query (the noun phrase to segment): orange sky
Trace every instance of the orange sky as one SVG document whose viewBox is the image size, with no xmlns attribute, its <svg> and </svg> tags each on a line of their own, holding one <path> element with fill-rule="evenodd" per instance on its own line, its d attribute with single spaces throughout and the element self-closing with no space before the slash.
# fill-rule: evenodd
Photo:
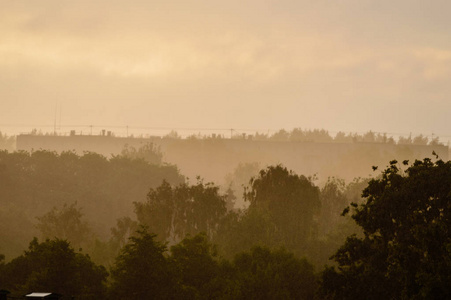
<svg viewBox="0 0 451 300">
<path fill-rule="evenodd" d="M 260 130 L 301 127 L 358 132 L 372 130 L 377 132 L 437 134 L 451 140 L 450 120 L 451 110 L 451 1 L 378 0 L 296 1 L 206 1 L 60 1 L 0 0 L 0 131 L 7 131 L 22 125 L 53 126 L 56 106 L 61 107 L 61 122 L 62 126 L 86 124 L 175 128 L 241 128 Z"/>
</svg>

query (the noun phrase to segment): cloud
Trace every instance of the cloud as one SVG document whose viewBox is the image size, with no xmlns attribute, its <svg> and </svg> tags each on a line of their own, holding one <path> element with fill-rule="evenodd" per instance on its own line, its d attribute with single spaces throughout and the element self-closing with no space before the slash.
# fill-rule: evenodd
<svg viewBox="0 0 451 300">
<path fill-rule="evenodd" d="M 372 1 L 368 0 L 314 1 L 180 1 L 17 1 L 3 2 L 0 12 L 0 83 L 3 87 L 0 94 L 8 108 L 0 114 L 1 118 L 20 119 L 20 111 L 14 103 L 27 103 L 36 109 L 36 103 L 46 106 L 41 115 L 59 99 L 65 99 L 74 110 L 73 122 L 96 117 L 99 113 L 87 114 L 82 110 L 101 112 L 105 122 L 137 120 L 142 123 L 147 122 L 144 110 L 153 111 L 153 121 L 170 125 L 166 115 L 172 110 L 177 110 L 173 121 L 198 126 L 213 126 L 215 122 L 228 126 L 237 123 L 247 126 L 259 127 L 271 123 L 273 127 L 334 125 L 330 120 L 344 124 L 346 114 L 366 114 L 365 107 L 387 112 L 382 108 L 394 103 L 400 106 L 415 102 L 418 111 L 427 110 L 429 101 L 439 104 L 450 98 L 449 83 L 451 62 L 450 19 L 447 15 L 451 8 L 449 1 L 431 1 L 426 5 L 421 1 Z M 358 120 L 361 126 L 381 126 L 378 118 L 369 116 Z M 123 109 L 124 100 L 134 109 L 129 111 Z M 18 112 L 12 117 L 7 116 L 7 109 Z M 183 114 L 195 115 L 195 122 Z"/>
</svg>

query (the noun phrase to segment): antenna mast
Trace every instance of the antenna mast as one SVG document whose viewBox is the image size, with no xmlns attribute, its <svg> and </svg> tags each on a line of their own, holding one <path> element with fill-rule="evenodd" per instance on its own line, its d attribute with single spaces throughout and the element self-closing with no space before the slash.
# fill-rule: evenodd
<svg viewBox="0 0 451 300">
<path fill-rule="evenodd" d="M 56 126 L 57 110 L 57 102 L 55 105 L 54 120 L 54 135 L 56 135 Z"/>
</svg>

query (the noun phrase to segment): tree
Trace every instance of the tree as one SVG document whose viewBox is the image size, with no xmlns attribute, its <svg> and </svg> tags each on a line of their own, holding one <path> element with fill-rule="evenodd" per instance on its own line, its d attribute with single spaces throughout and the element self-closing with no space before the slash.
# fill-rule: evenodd
<svg viewBox="0 0 451 300">
<path fill-rule="evenodd" d="M 201 232 L 205 232 L 210 238 L 216 230 L 220 220 L 226 213 L 226 195 L 219 194 L 219 187 L 209 183 L 205 183 L 199 179 L 196 185 L 183 184 L 173 187 L 165 181 L 157 189 L 150 189 L 145 203 L 135 202 L 135 209 L 138 221 L 147 226 L 158 235 L 161 240 L 178 242 L 188 234 L 194 235 Z"/>
<path fill-rule="evenodd" d="M 110 299 L 168 299 L 174 289 L 174 286 L 168 262 L 164 254 L 167 246 L 155 240 L 156 234 L 150 234 L 144 227 L 138 231 L 138 235 L 130 237 L 129 243 L 123 247 L 111 271 L 112 282 L 110 292 Z"/>
<path fill-rule="evenodd" d="M 235 203 L 235 207 L 242 208 L 246 206 L 243 196 L 243 192 L 245 187 L 249 182 L 249 181 L 253 176 L 257 175 L 260 169 L 259 164 L 260 163 L 255 162 L 251 163 L 239 163 L 235 168 L 232 173 L 227 174 L 225 177 L 225 185 L 223 186 L 228 186 L 230 190 L 234 191 L 235 194 L 239 195 L 237 203 Z"/>
<path fill-rule="evenodd" d="M 229 186 L 225 192 L 225 203 L 226 209 L 227 211 L 231 211 L 235 209 L 235 205 L 237 197 L 235 195 L 234 191 L 231 186 L 230 184 Z"/>
<path fill-rule="evenodd" d="M 282 129 L 277 132 L 276 132 L 272 135 L 271 135 L 270 139 L 276 141 L 288 141 L 290 134 L 290 133 L 283 129 Z"/>
<path fill-rule="evenodd" d="M 231 211 L 221 220 L 219 228 L 214 240 L 226 256 L 230 257 L 242 251 L 247 251 L 257 245 L 272 248 L 284 247 L 298 255 L 303 256 L 311 254 L 309 250 L 317 235 L 317 225 L 316 218 L 320 208 L 319 189 L 306 177 L 297 175 L 283 167 L 279 165 L 269 167 L 260 171 L 257 177 L 251 179 L 250 186 L 246 188 L 244 196 L 250 203 L 249 207 L 242 211 Z"/>
<path fill-rule="evenodd" d="M 238 254 L 235 258 L 233 264 L 237 274 L 240 296 L 236 299 L 313 299 L 316 291 L 317 286 L 313 266 L 304 259 L 297 259 L 293 254 L 281 249 L 272 251 L 264 247 L 254 247 L 251 251 Z"/>
<path fill-rule="evenodd" d="M 428 141 L 428 137 L 426 136 L 424 136 L 421 134 L 415 137 L 414 138 L 412 143 L 414 144 L 421 145 L 427 145 Z"/>
<path fill-rule="evenodd" d="M 139 159 L 144 160 L 151 164 L 160 165 L 162 164 L 163 155 L 161 152 L 160 147 L 156 146 L 153 142 L 149 142 L 145 144 L 137 149 L 133 146 L 125 145 L 121 152 L 121 156 L 126 157 L 132 159 Z"/>
<path fill-rule="evenodd" d="M 258 177 L 251 179 L 250 186 L 245 195 L 247 201 L 250 201 L 250 205 L 249 210 L 255 210 L 260 211 L 264 214 L 269 214 L 270 219 L 274 224 L 284 246 L 291 250 L 295 251 L 301 249 L 305 250 L 308 243 L 311 239 L 316 229 L 315 216 L 320 210 L 319 190 L 309 179 L 303 176 L 299 176 L 280 165 L 267 167 L 269 168 L 261 170 Z"/>
<path fill-rule="evenodd" d="M 341 221 L 340 217 L 341 213 L 345 207 L 349 204 L 347 199 L 345 193 L 346 186 L 344 181 L 336 178 L 328 178 L 328 180 L 320 192 L 321 209 L 319 227 L 319 233 L 322 235 L 326 235 L 332 231 Z"/>
<path fill-rule="evenodd" d="M 15 148 L 15 137 L 13 136 L 7 136 L 9 135 L 2 133 L 0 130 L 0 150 L 5 150 L 10 151 L 12 152 Z"/>
<path fill-rule="evenodd" d="M 144 200 L 149 188 L 155 188 L 165 179 L 172 184 L 178 184 L 185 181 L 175 166 L 163 165 L 159 166 L 150 164 L 143 159 L 132 159 L 122 156 L 116 156 L 110 159 L 98 154 L 87 152 L 80 156 L 72 151 L 60 153 L 40 150 L 29 153 L 23 151 L 10 153 L 0 150 L 0 251 L 5 254 L 7 258 L 20 255 L 33 237 L 40 234 L 35 225 L 36 217 L 44 218 L 47 224 L 53 220 L 64 210 L 70 210 L 70 204 L 76 202 L 78 207 L 83 209 L 83 218 L 88 224 L 94 234 L 104 241 L 108 240 L 111 227 L 115 226 L 117 219 L 121 217 L 130 217 L 134 215 L 133 208 L 133 201 Z M 44 234 L 50 237 L 59 236 L 65 239 L 64 235 L 53 234 L 61 229 L 55 222 L 51 234 Z M 61 214 L 59 225 L 66 222 Z M 77 243 L 72 238 L 68 236 L 75 248 Z M 72 220 L 76 213 L 72 210 Z M 68 206 L 62 209 L 64 203 Z M 61 210 L 51 210 L 55 207 Z M 86 239 L 82 238 L 84 245 Z"/>
<path fill-rule="evenodd" d="M 73 203 L 70 205 L 65 204 L 61 209 L 53 208 L 51 211 L 41 217 L 38 217 L 39 222 L 37 226 L 44 238 L 57 238 L 67 240 L 75 247 L 79 248 L 86 245 L 93 240 L 93 235 L 87 223 L 81 219 L 83 215 L 80 208 L 77 208 L 77 203 Z"/>
<path fill-rule="evenodd" d="M 356 205 L 352 217 L 363 230 L 365 237 L 350 236 L 333 257 L 338 264 L 338 271 L 333 268 L 327 268 L 323 274 L 322 290 L 324 295 L 336 299 L 451 299 L 451 293 L 451 219 L 451 162 L 438 161 L 434 163 L 429 158 L 422 161 L 416 161 L 403 172 L 395 161 L 390 162 L 390 166 L 382 173 L 380 178 L 371 180 L 362 195 L 367 199 L 362 205 Z M 403 165 L 409 165 L 406 160 Z"/>
<path fill-rule="evenodd" d="M 248 251 L 255 246 L 263 246 L 271 248 L 279 248 L 283 243 L 282 238 L 271 218 L 271 215 L 266 211 L 254 209 L 248 209 L 243 211 L 230 211 L 220 222 L 217 234 L 214 237 L 214 241 L 218 246 L 222 255 L 228 258 L 232 258 L 237 254 L 244 251 Z"/>
<path fill-rule="evenodd" d="M 113 248 L 118 250 L 125 246 L 131 236 L 137 232 L 138 228 L 138 223 L 130 218 L 128 217 L 124 217 L 117 220 L 117 224 L 116 227 L 112 228 L 111 231 L 112 236 L 110 240 L 112 244 Z"/>
<path fill-rule="evenodd" d="M 221 292 L 222 283 L 219 279 L 220 273 L 220 266 L 217 259 L 217 254 L 216 247 L 210 243 L 205 233 L 200 233 L 195 236 L 185 238 L 178 244 L 171 247 L 171 252 L 170 261 L 174 268 L 175 273 L 184 299 L 211 299 Z"/>
<path fill-rule="evenodd" d="M 4 265 L 1 278 L 5 288 L 16 294 L 24 294 L 31 291 L 50 291 L 68 296 L 74 296 L 84 299 L 101 299 L 105 297 L 106 288 L 105 283 L 108 274 L 104 267 L 95 265 L 89 257 L 80 253 L 76 253 L 67 241 L 58 239 L 48 240 L 40 244 L 36 238 L 30 243 L 28 251 Z"/>
</svg>

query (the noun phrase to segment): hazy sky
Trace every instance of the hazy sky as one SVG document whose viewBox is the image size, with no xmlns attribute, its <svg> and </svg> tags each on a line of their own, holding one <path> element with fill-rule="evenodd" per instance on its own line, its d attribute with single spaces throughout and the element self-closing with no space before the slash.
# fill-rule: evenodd
<svg viewBox="0 0 451 300">
<path fill-rule="evenodd" d="M 104 125 L 176 128 L 247 128 L 260 130 L 297 127 L 360 132 L 371 130 L 378 132 L 436 134 L 451 137 L 451 1 L 447 0 L 373 0 L 341 0 L 215 1 L 211 0 L 149 1 L 90 1 L 0 0 L 0 130 L 7 131 L 6 125 L 52 125 L 55 118 L 55 105 L 61 106 L 61 125 Z"/>
</svg>

